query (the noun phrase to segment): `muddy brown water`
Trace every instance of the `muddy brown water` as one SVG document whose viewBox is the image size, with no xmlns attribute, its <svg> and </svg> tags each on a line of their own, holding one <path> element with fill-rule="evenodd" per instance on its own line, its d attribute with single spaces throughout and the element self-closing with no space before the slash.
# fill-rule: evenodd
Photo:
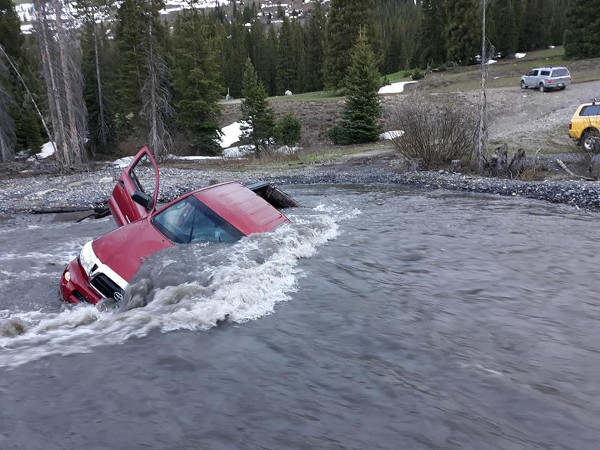
<svg viewBox="0 0 600 450">
<path fill-rule="evenodd" d="M 101 311 L 93 307 L 68 307 L 58 302 L 58 279 L 63 268 L 86 241 L 113 228 L 112 219 L 66 222 L 50 216 L 4 216 L 0 221 L 0 448 L 20 449 L 109 448 L 270 448 L 418 449 L 423 448 L 596 448 L 600 435 L 599 336 L 598 213 L 526 199 L 416 191 L 396 187 L 298 186 L 287 189 L 304 207 L 288 212 L 294 224 L 266 235 L 253 236 L 232 246 L 180 247 L 151 258 L 132 284 L 147 291 L 151 301 L 143 308 Z"/>
</svg>

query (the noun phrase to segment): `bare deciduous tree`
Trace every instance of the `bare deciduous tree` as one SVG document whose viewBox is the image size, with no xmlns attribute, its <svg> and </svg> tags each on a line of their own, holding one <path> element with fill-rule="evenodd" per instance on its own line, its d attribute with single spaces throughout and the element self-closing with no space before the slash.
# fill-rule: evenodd
<svg viewBox="0 0 600 450">
<path fill-rule="evenodd" d="M 103 91 L 103 78 L 100 63 L 98 27 L 96 21 L 100 18 L 104 18 L 109 17 L 112 0 L 77 0 L 75 4 L 81 18 L 92 40 L 95 71 L 96 95 L 96 100 L 98 107 L 98 125 L 97 129 L 98 133 L 98 140 L 103 146 L 107 145 L 110 133 L 107 118 L 107 110 L 105 98 Z"/>
<path fill-rule="evenodd" d="M 468 160 L 476 147 L 478 118 L 476 108 L 472 105 L 449 99 L 437 98 L 432 100 L 418 94 L 411 97 L 404 106 L 396 108 L 390 119 L 392 129 L 403 131 L 393 138 L 392 143 L 396 150 L 408 159 L 420 161 L 421 168 L 426 169 L 447 165 L 453 160 L 459 159 Z"/>
<path fill-rule="evenodd" d="M 8 109 L 13 101 L 12 98 L 4 88 L 0 80 L 0 162 L 7 162 L 13 159 L 13 147 L 15 139 L 15 134 L 14 123 L 9 113 Z M 0 58 L 0 75 L 6 71 Z"/>
<path fill-rule="evenodd" d="M 174 112 L 171 103 L 171 98 L 170 91 L 168 87 L 169 77 L 169 72 L 164 60 L 157 49 L 157 40 L 153 33 L 152 21 L 150 21 L 148 31 L 148 43 L 146 59 L 147 71 L 148 75 L 142 90 L 142 95 L 145 100 L 143 105 L 142 114 L 149 122 L 150 127 L 149 134 L 149 147 L 154 156 L 158 159 L 161 159 L 167 155 L 170 144 L 170 137 L 167 125 L 168 120 L 172 117 Z"/>
<path fill-rule="evenodd" d="M 79 46 L 71 31 L 73 27 L 71 19 L 63 7 L 62 0 L 53 0 L 51 5 L 45 0 L 34 0 L 34 6 L 36 13 L 36 29 L 38 37 L 44 74 L 47 90 L 55 142 L 57 150 L 57 158 L 64 167 L 80 166 L 85 163 L 86 158 L 85 149 L 85 142 L 87 129 L 85 104 L 83 97 L 83 81 L 81 73 Z"/>
</svg>

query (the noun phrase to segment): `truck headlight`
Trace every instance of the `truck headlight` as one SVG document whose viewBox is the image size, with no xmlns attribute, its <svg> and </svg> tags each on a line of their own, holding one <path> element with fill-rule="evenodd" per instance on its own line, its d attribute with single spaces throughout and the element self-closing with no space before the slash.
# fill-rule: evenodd
<svg viewBox="0 0 600 450">
<path fill-rule="evenodd" d="M 96 265 L 97 259 L 92 247 L 92 241 L 88 241 L 83 247 L 80 253 L 79 258 L 80 263 L 86 273 L 89 275 L 95 265 Z"/>
</svg>

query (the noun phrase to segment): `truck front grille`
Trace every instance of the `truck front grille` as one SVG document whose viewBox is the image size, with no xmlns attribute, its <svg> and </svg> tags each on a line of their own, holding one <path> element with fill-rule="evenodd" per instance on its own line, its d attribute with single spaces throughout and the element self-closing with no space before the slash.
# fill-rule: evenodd
<svg viewBox="0 0 600 450">
<path fill-rule="evenodd" d="M 92 278 L 91 283 L 92 287 L 98 291 L 103 297 L 112 298 L 116 300 L 122 299 L 123 292 L 121 288 L 105 274 L 100 273 Z"/>
</svg>

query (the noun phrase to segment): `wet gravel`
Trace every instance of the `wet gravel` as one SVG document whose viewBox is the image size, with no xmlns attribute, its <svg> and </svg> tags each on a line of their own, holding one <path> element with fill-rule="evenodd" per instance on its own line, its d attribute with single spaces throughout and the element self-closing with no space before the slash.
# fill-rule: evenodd
<svg viewBox="0 0 600 450">
<path fill-rule="evenodd" d="M 161 181 L 159 202 L 166 202 L 194 189 L 205 186 L 214 180 L 223 181 L 234 179 L 242 183 L 247 183 L 259 180 L 270 181 L 282 186 L 294 184 L 396 184 L 425 189 L 438 189 L 509 196 L 519 196 L 558 203 L 563 203 L 582 208 L 600 208 L 600 182 L 577 180 L 561 180 L 530 182 L 484 177 L 441 171 L 400 172 L 398 161 L 391 157 L 370 157 L 366 158 L 350 158 L 329 163 L 309 165 L 301 169 L 255 170 L 235 172 L 205 168 L 177 168 L 163 165 L 160 169 Z M 62 175 L 43 174 L 32 176 L 0 180 L 0 213 L 35 213 L 80 211 L 93 209 L 103 210 L 122 169 L 108 165 L 91 172 Z"/>
</svg>

